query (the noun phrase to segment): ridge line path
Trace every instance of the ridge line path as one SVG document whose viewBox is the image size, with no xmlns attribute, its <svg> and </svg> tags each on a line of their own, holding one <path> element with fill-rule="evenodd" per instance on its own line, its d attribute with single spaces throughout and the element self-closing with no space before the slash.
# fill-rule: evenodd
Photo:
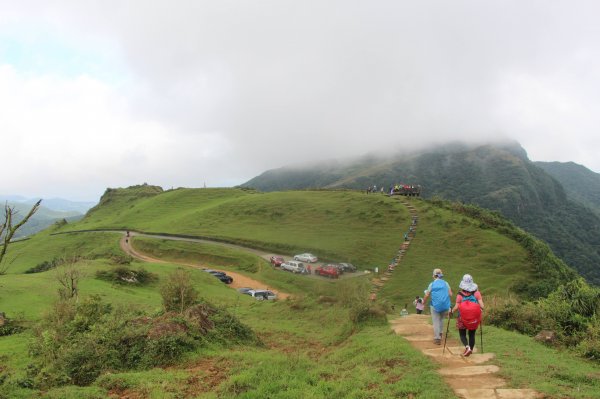
<svg viewBox="0 0 600 399">
<path fill-rule="evenodd" d="M 496 355 L 492 353 L 479 354 L 477 345 L 473 354 L 467 358 L 460 356 L 465 349 L 460 342 L 452 338 L 447 340 L 445 348 L 433 343 L 433 328 L 430 322 L 432 316 L 412 314 L 407 316 L 390 319 L 390 325 L 394 332 L 410 342 L 412 346 L 433 359 L 443 367 L 438 371 L 457 396 L 464 399 L 533 399 L 544 398 L 542 394 L 532 389 L 514 389 L 504 388 L 507 384 L 505 380 L 496 374 L 501 370 L 498 366 L 489 363 Z M 376 294 L 390 277 L 395 268 L 399 265 L 416 233 L 418 221 L 418 215 L 416 209 L 407 199 L 401 199 L 402 204 L 408 208 L 412 220 L 412 224 L 396 257 L 389 266 L 383 278 L 373 280 L 373 287 L 372 294 Z"/>
<path fill-rule="evenodd" d="M 200 239 L 185 238 L 169 236 L 153 235 L 130 232 L 129 238 L 124 231 L 120 243 L 120 247 L 126 253 L 135 258 L 146 262 L 157 263 L 172 263 L 192 267 L 198 269 L 202 269 L 203 265 L 199 263 L 168 262 L 163 260 L 151 257 L 135 250 L 131 244 L 131 239 L 136 236 L 141 237 L 148 237 L 155 238 L 178 241 L 189 241 L 194 242 L 216 244 L 238 249 L 258 255 L 267 260 L 271 255 L 264 252 L 232 244 L 222 243 Z M 233 282 L 227 286 L 233 289 L 245 287 L 252 287 L 256 289 L 263 287 L 272 291 L 276 294 L 279 299 L 285 299 L 291 296 L 290 294 L 273 288 L 269 288 L 266 284 L 258 280 L 251 278 L 239 273 L 226 270 L 225 272 L 233 278 Z"/>
</svg>

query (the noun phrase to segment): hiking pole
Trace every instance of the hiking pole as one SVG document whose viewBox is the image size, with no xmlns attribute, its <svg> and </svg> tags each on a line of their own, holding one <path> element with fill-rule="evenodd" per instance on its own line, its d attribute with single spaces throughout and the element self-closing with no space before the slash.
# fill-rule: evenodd
<svg viewBox="0 0 600 399">
<path fill-rule="evenodd" d="M 481 347 L 481 351 L 482 355 L 484 353 L 483 338 L 483 316 L 480 325 L 480 333 Z"/>
<path fill-rule="evenodd" d="M 444 337 L 444 344 L 443 351 L 443 355 L 444 357 L 446 345 L 448 333 L 449 331 L 449 326 L 452 315 L 451 311 L 449 314 L 448 320 L 446 333 Z"/>
</svg>

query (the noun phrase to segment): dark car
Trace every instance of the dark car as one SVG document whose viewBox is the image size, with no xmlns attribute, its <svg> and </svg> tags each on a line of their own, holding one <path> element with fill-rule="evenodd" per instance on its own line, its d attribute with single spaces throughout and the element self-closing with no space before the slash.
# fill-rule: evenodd
<svg viewBox="0 0 600 399">
<path fill-rule="evenodd" d="M 353 264 L 349 263 L 339 263 L 339 265 L 343 268 L 344 272 L 356 272 L 357 270 L 357 269 Z"/>
<path fill-rule="evenodd" d="M 285 262 L 285 259 L 283 257 L 279 256 L 271 256 L 270 259 L 270 263 L 275 266 L 278 267 Z"/>
<path fill-rule="evenodd" d="M 323 265 L 316 267 L 314 273 L 317 275 L 319 275 L 331 278 L 338 278 L 340 273 L 338 269 L 335 265 L 329 264 L 325 264 L 327 265 Z"/>
<path fill-rule="evenodd" d="M 204 271 L 214 276 L 220 280 L 221 281 L 227 284 L 231 284 L 233 282 L 233 278 L 230 276 L 226 275 L 226 273 L 219 271 L 208 269 L 204 269 Z"/>
</svg>

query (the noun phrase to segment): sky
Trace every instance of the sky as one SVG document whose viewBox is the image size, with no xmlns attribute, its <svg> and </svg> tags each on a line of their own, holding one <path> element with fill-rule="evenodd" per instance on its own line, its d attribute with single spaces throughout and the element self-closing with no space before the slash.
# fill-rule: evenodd
<svg viewBox="0 0 600 399">
<path fill-rule="evenodd" d="M 287 165 L 358 156 L 371 152 L 420 149 L 450 141 L 483 142 L 505 140 L 518 140 L 533 161 L 573 161 L 600 173 L 600 23 L 600 1 L 518 1 L 296 0 L 176 0 L 80 0 L 62 1 L 0 0 L 0 152 L 3 169 L 0 181 L 0 194 L 96 201 L 106 189 L 146 183 L 164 187 L 223 187 L 241 184 L 266 170 Z"/>
</svg>

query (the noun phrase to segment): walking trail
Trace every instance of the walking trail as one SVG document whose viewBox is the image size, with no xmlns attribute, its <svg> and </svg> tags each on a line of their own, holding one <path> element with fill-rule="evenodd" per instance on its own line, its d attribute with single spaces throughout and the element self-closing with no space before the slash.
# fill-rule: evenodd
<svg viewBox="0 0 600 399">
<path fill-rule="evenodd" d="M 268 289 L 274 292 L 279 299 L 285 299 L 291 296 L 289 294 L 273 288 L 269 288 L 265 283 L 259 281 L 238 273 L 227 270 L 225 272 L 233 278 L 233 282 L 227 286 L 235 289 L 245 287 L 251 287 L 255 289 Z M 146 262 L 159 263 L 168 263 L 160 259 L 154 258 L 135 250 L 131 244 L 132 238 L 137 235 L 142 236 L 145 235 L 131 232 L 129 238 L 124 234 L 120 241 L 121 250 L 133 257 Z M 201 269 L 205 267 L 204 265 L 197 263 L 168 262 L 171 263 L 175 263 L 195 268 Z M 192 240 L 179 238 L 174 237 L 160 236 L 160 238 L 166 239 L 192 241 Z M 232 246 L 228 244 L 221 244 L 223 245 Z M 204 241 L 202 240 L 194 240 L 193 241 Z"/>
<path fill-rule="evenodd" d="M 460 342 L 454 339 L 447 339 L 445 347 L 433 343 L 433 329 L 428 315 L 419 315 L 415 314 L 389 320 L 391 327 L 396 333 L 410 342 L 413 346 L 432 358 L 442 366 L 438 371 L 443 377 L 448 385 L 452 387 L 457 396 L 466 399 L 532 399 L 543 398 L 543 395 L 532 389 L 514 389 L 506 388 L 507 382 L 497 374 L 501 370 L 497 365 L 491 364 L 496 355 L 492 353 L 478 353 L 478 346 L 470 357 L 461 357 L 464 348 Z M 404 256 L 416 234 L 418 218 L 417 210 L 405 199 L 401 202 L 407 207 L 411 215 L 411 227 L 394 260 L 382 278 L 373 280 L 372 299 L 389 278 Z M 481 345 L 480 338 L 476 344 Z M 456 328 L 451 320 L 452 328 Z"/>
</svg>

